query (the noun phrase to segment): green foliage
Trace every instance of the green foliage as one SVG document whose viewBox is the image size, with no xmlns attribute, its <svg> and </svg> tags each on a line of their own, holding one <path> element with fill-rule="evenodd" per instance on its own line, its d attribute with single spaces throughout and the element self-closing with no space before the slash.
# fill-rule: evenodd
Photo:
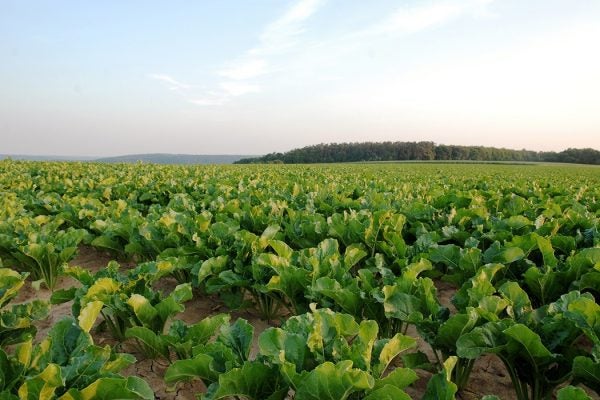
<svg viewBox="0 0 600 400">
<path fill-rule="evenodd" d="M 450 398 L 466 384 L 475 359 L 484 352 L 498 355 L 508 366 L 519 398 L 552 397 L 559 382 L 582 384 L 597 391 L 596 370 L 600 355 L 598 322 L 600 181 L 595 168 L 571 167 L 488 165 L 485 169 L 459 164 L 372 164 L 324 166 L 182 166 L 69 164 L 2 161 L 0 165 L 0 255 L 5 265 L 28 273 L 34 279 L 48 278 L 48 287 L 62 268 L 82 285 L 54 292 L 52 302 L 73 301 L 73 313 L 81 332 L 108 328 L 118 340 L 133 340 L 149 356 L 167 359 L 169 385 L 199 376 L 210 388 L 206 398 L 229 395 L 279 398 L 289 391 L 311 398 L 317 389 L 333 389 L 340 398 L 406 398 L 403 390 L 414 377 L 413 367 L 434 371 L 428 391 L 430 397 Z M 259 337 L 259 353 L 254 359 L 249 352 L 253 332 L 249 324 L 220 315 L 191 324 L 173 320 L 193 291 L 201 295 L 216 295 L 228 308 L 250 308 L 276 325 Z M 5 343 L 23 340 L 33 333 L 31 321 L 43 315 L 43 307 L 3 302 L 1 327 L 11 332 Z M 113 263 L 96 273 L 65 264 L 83 242 L 138 265 L 126 272 Z M 68 394 L 58 383 L 57 362 L 51 362 L 42 369 L 35 369 L 23 391 Z M 447 150 L 461 153 L 464 149 L 410 143 L 398 157 L 451 158 Z M 427 360 L 423 353 L 405 353 L 414 340 L 404 335 L 410 324 L 433 349 L 434 360 Z M 73 399 L 96 395 L 92 386 L 69 389 Z M 181 286 L 164 293 L 155 288 L 174 277 Z M 449 305 L 441 295 L 453 285 L 457 290 Z M 116 385 L 141 394 L 134 380 Z M 17 287 L 25 276 L 11 276 L 6 287 Z M 6 361 L 9 373 L 22 374 L 12 361 Z M 349 376 L 361 383 L 360 388 L 347 385 Z M 491 149 L 473 149 L 479 156 L 493 153 Z M 392 361 L 399 354 L 404 360 L 404 369 Z M 6 300 L 15 293 L 10 289 L 0 294 Z M 564 389 L 563 397 L 580 392 Z M 68 371 L 60 369 L 61 384 Z M 19 395 L 15 386 L 7 397 Z"/>
<path fill-rule="evenodd" d="M 48 303 L 40 300 L 34 300 L 28 303 L 22 304 L 14 304 L 9 306 L 9 302 L 17 296 L 19 289 L 23 286 L 28 275 L 27 273 L 19 273 L 7 268 L 0 268 L 0 348 L 4 348 L 4 346 L 19 343 L 25 341 L 29 337 L 35 335 L 36 330 L 34 322 L 46 318 L 49 312 L 49 307 Z"/>
<path fill-rule="evenodd" d="M 86 399 L 100 399 L 107 398 L 109 392 L 113 399 L 116 392 L 120 398 L 135 399 L 153 399 L 153 392 L 145 382 L 139 378 L 124 378 L 117 373 L 135 362 L 135 358 L 128 354 L 114 353 L 109 345 L 102 347 L 94 345 L 91 336 L 71 318 L 66 318 L 54 325 L 46 338 L 40 343 L 34 345 L 31 339 L 18 345 L 12 354 L 7 354 L 4 350 L 0 350 L 0 362 L 3 379 L 0 379 L 0 394 L 8 397 L 18 395 L 19 398 L 37 398 Z"/>
<path fill-rule="evenodd" d="M 582 352 L 576 345 L 576 338 L 583 333 L 594 337 L 597 326 L 594 316 L 599 315 L 594 309 L 595 304 L 589 295 L 582 295 L 578 292 L 572 292 L 564 295 L 557 301 L 546 307 L 528 311 L 530 306 L 524 294 L 513 284 L 506 284 L 500 289 L 510 301 L 512 317 L 487 322 L 460 336 L 456 342 L 457 356 L 469 359 L 475 359 L 485 353 L 496 354 L 506 366 L 516 391 L 517 398 L 521 400 L 545 398 L 550 395 L 556 386 L 570 378 L 572 368 L 574 378 L 594 386 L 594 362 L 588 358 L 576 355 Z"/>
<path fill-rule="evenodd" d="M 186 308 L 182 304 L 192 298 L 191 284 L 179 284 L 167 296 L 151 288 L 154 282 L 173 271 L 171 263 L 159 262 L 151 265 L 143 264 L 125 274 L 121 273 L 117 262 L 111 262 L 107 267 L 93 274 L 79 267 L 69 267 L 64 271 L 70 276 L 76 279 L 82 284 L 81 288 L 56 291 L 52 297 L 52 303 L 58 303 L 73 300 L 73 315 L 80 319 L 85 317 L 90 329 L 99 314 L 104 318 L 100 326 L 107 328 L 116 339 L 123 340 L 130 338 L 135 339 L 142 351 L 149 357 L 154 358 L 160 355 L 169 358 L 165 345 L 159 345 L 159 336 L 164 334 L 167 322 Z"/>
<path fill-rule="evenodd" d="M 0 255 L 6 255 L 10 263 L 17 270 L 29 272 L 34 279 L 44 282 L 47 288 L 53 290 L 57 282 L 58 277 L 62 274 L 62 269 L 77 253 L 77 245 L 89 237 L 87 231 L 83 229 L 75 229 L 71 227 L 64 229 L 59 228 L 66 222 L 60 217 L 52 218 L 45 216 L 38 216 L 34 218 L 24 218 L 9 220 L 4 226 L 0 224 Z"/>
</svg>

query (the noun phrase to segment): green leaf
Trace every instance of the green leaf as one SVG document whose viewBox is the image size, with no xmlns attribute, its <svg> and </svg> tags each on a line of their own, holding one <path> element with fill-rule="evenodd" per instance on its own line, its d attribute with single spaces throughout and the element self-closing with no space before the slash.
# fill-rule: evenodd
<svg viewBox="0 0 600 400">
<path fill-rule="evenodd" d="M 337 364 L 329 362 L 322 363 L 303 377 L 297 386 L 295 400 L 345 400 L 353 393 L 359 391 L 372 389 L 374 385 L 374 378 L 367 373 L 358 369 L 352 369 L 352 361 L 343 361 Z"/>
<path fill-rule="evenodd" d="M 486 264 L 477 271 L 477 273 L 458 290 L 453 297 L 452 301 L 456 306 L 459 311 L 464 311 L 469 306 L 478 306 L 480 301 L 484 298 L 492 295 L 496 293 L 496 289 L 493 284 L 496 274 L 506 268 L 503 264 Z"/>
<path fill-rule="evenodd" d="M 475 247 L 471 247 L 473 248 L 461 249 L 460 253 L 459 266 L 460 269 L 474 275 L 481 265 L 482 261 L 482 255 L 481 250 Z"/>
<path fill-rule="evenodd" d="M 387 385 L 380 387 L 373 391 L 362 400 L 411 400 L 411 397 L 405 392 L 397 387 L 390 385 Z"/>
<path fill-rule="evenodd" d="M 150 400 L 154 400 L 154 393 L 147 383 L 142 379 L 138 377 L 129 377 L 127 378 L 103 378 L 99 379 L 80 391 L 73 389 L 69 390 L 66 394 L 60 397 L 59 400 L 111 400 L 118 399 L 127 400 L 131 399 Z"/>
<path fill-rule="evenodd" d="M 389 374 L 382 378 L 375 380 L 374 389 L 378 389 L 387 386 L 392 386 L 400 389 L 404 389 L 419 379 L 419 378 L 416 372 L 409 368 L 399 368 L 399 367 L 392 370 Z"/>
<path fill-rule="evenodd" d="M 30 274 L 25 273 L 21 274 L 11 269 L 7 268 L 0 268 L 0 307 L 2 307 L 6 304 L 13 298 L 17 295 L 20 289 L 24 285 L 26 277 Z"/>
<path fill-rule="evenodd" d="M 169 295 L 154 306 L 155 310 L 157 311 L 160 323 L 154 326 L 158 327 L 162 331 L 166 322 L 172 317 L 178 313 L 183 312 L 185 308 L 182 303 L 192 299 L 192 289 L 190 283 L 185 283 L 176 286 L 174 290 Z"/>
<path fill-rule="evenodd" d="M 269 245 L 274 249 L 278 256 L 283 258 L 287 260 L 291 259 L 293 253 L 293 249 L 288 245 L 284 242 L 279 240 L 270 240 Z"/>
<path fill-rule="evenodd" d="M 357 264 L 361 260 L 368 255 L 364 248 L 361 244 L 352 244 L 346 248 L 344 255 L 344 265 L 347 271 L 348 270 Z"/>
<path fill-rule="evenodd" d="M 56 389 L 64 385 L 60 367 L 55 364 L 48 364 L 46 368 L 37 375 L 26 380 L 18 389 L 18 394 L 20 399 L 37 400 L 51 400 L 54 396 Z"/>
<path fill-rule="evenodd" d="M 498 291 L 504 298 L 508 300 L 510 304 L 506 311 L 512 318 L 517 319 L 521 318 L 524 314 L 532 310 L 531 302 L 526 292 L 515 282 L 507 282 L 498 289 Z"/>
<path fill-rule="evenodd" d="M 121 353 L 112 356 L 114 357 L 104 364 L 101 369 L 101 373 L 117 373 L 128 367 L 136 362 L 136 358 L 133 355 L 125 353 Z"/>
<path fill-rule="evenodd" d="M 76 287 L 72 287 L 68 289 L 63 289 L 57 290 L 53 292 L 50 299 L 52 305 L 53 304 L 60 304 L 73 300 L 75 297 L 77 292 L 77 288 Z"/>
<path fill-rule="evenodd" d="M 403 364 L 406 368 L 415 369 L 420 369 L 432 372 L 438 369 L 431 363 L 426 354 L 420 351 L 418 351 L 413 353 L 409 353 L 401 356 L 402 362 L 403 360 Z"/>
<path fill-rule="evenodd" d="M 217 314 L 217 315 L 206 317 L 201 321 L 189 327 L 185 335 L 185 340 L 191 340 L 196 345 L 201 344 L 205 344 L 209 339 L 215 335 L 220 328 L 229 322 L 230 318 L 229 314 Z"/>
<path fill-rule="evenodd" d="M 506 345 L 506 340 L 503 333 L 506 323 L 498 322 L 490 322 L 475 328 L 470 332 L 466 333 L 459 337 L 456 343 L 456 354 L 462 358 L 475 359 L 486 353 L 496 353 L 503 349 Z"/>
<path fill-rule="evenodd" d="M 574 298 L 567 302 L 566 308 L 563 312 L 565 317 L 575 323 L 592 342 L 596 346 L 600 347 L 600 307 L 589 293 L 581 295 L 575 291 L 563 296 L 562 298 L 568 298 L 569 295 L 574 295 Z"/>
<path fill-rule="evenodd" d="M 557 400 L 593 400 L 583 389 L 571 386 L 568 386 L 561 389 L 557 392 Z"/>
<path fill-rule="evenodd" d="M 46 351 L 41 354 L 42 360 L 46 360 L 61 365 L 67 365 L 74 354 L 83 354 L 87 348 L 93 344 L 90 334 L 81 329 L 74 319 L 70 318 L 65 318 L 55 324 L 49 332 L 47 339 L 51 342 Z M 40 347 L 45 349 L 45 345 Z"/>
<path fill-rule="evenodd" d="M 318 279 L 312 287 L 313 291 L 321 294 L 332 299 L 343 311 L 355 316 L 359 317 L 363 304 L 358 287 L 355 281 L 346 287 L 342 287 L 339 282 L 329 277 L 323 277 Z"/>
<path fill-rule="evenodd" d="M 435 263 L 442 264 L 451 269 L 458 269 L 460 261 L 461 256 L 460 251 L 460 247 L 453 244 L 447 245 L 439 245 L 430 249 L 429 254 L 429 260 Z"/>
<path fill-rule="evenodd" d="M 193 267 L 191 273 L 195 276 L 194 283 L 196 285 L 202 282 L 208 277 L 217 275 L 226 269 L 228 261 L 228 257 L 224 255 L 216 257 L 213 257 L 206 260 L 198 267 Z"/>
<path fill-rule="evenodd" d="M 342 358 L 351 360 L 356 367 L 366 371 L 370 370 L 372 360 L 371 359 L 373 348 L 378 332 L 378 325 L 375 321 L 369 320 L 362 320 L 358 329 L 358 335 L 354 338 L 349 346 L 343 351 L 341 356 Z"/>
<path fill-rule="evenodd" d="M 483 257 L 485 263 L 494 263 L 509 264 L 524 258 L 525 254 L 521 248 L 517 247 L 502 247 L 499 242 L 494 242 L 484 253 Z"/>
<path fill-rule="evenodd" d="M 416 347 L 417 343 L 415 338 L 398 333 L 384 345 L 380 353 L 378 363 L 373 367 L 373 372 L 376 377 L 381 377 L 388 367 L 391 362 L 401 353 L 411 348 Z"/>
<path fill-rule="evenodd" d="M 590 358 L 582 356 L 577 356 L 573 362 L 573 374 L 574 382 L 578 383 L 582 383 L 596 392 L 600 394 L 600 360 L 595 361 Z"/>
<path fill-rule="evenodd" d="M 127 301 L 127 303 L 133 310 L 136 316 L 140 321 L 143 324 L 147 326 L 152 326 L 155 318 L 158 316 L 158 312 L 155 307 L 151 305 L 150 301 L 142 295 L 136 293 L 131 295 Z"/>
<path fill-rule="evenodd" d="M 278 378 L 278 372 L 259 362 L 247 362 L 240 368 L 235 368 L 219 376 L 218 385 L 214 386 L 212 391 L 210 390 L 201 398 L 205 400 L 214 400 L 228 398 L 238 396 L 250 400 L 277 399 L 283 399 L 287 393 L 288 389 Z"/>
<path fill-rule="evenodd" d="M 96 320 L 99 314 L 103 307 L 104 303 L 101 301 L 93 301 L 88 303 L 82 308 L 78 317 L 79 325 L 85 332 L 89 332 Z"/>
<path fill-rule="evenodd" d="M 533 266 L 526 271 L 523 276 L 523 280 L 526 286 L 528 287 L 530 292 L 538 299 L 541 304 L 547 304 L 559 297 L 564 291 L 563 283 L 557 273 L 551 269 L 547 270 L 543 270 L 537 267 Z"/>
<path fill-rule="evenodd" d="M 441 350 L 447 354 L 456 354 L 456 345 L 459 338 L 464 334 L 472 330 L 475 326 L 478 320 L 478 313 L 474 312 L 456 314 L 451 317 L 441 325 L 434 340 L 434 347 Z"/>
<path fill-rule="evenodd" d="M 196 378 L 200 379 L 207 384 L 217 381 L 219 374 L 214 368 L 213 363 L 213 358 L 206 354 L 198 354 L 193 359 L 179 360 L 176 361 L 169 366 L 166 371 L 164 377 L 165 382 L 169 385 L 182 381 L 185 381 Z"/>
<path fill-rule="evenodd" d="M 582 275 L 579 281 L 578 289 L 582 291 L 588 289 L 599 290 L 596 288 L 600 288 L 600 272 L 596 271 L 592 271 Z"/>
<path fill-rule="evenodd" d="M 478 305 L 475 309 L 478 314 L 484 319 L 491 321 L 495 321 L 499 319 L 499 315 L 508 307 L 509 303 L 506 299 L 501 298 L 498 296 L 486 296 L 478 300 L 479 301 Z"/>
<path fill-rule="evenodd" d="M 444 363 L 444 370 L 441 372 L 433 376 L 428 382 L 425 393 L 422 399 L 425 400 L 454 400 L 458 388 L 451 380 L 452 371 L 455 365 L 457 360 L 455 356 L 450 356 Z"/>
<path fill-rule="evenodd" d="M 420 312 L 420 301 L 416 296 L 403 292 L 401 287 L 395 285 L 393 286 L 387 285 L 383 287 L 384 301 L 384 309 L 385 313 L 388 318 L 395 318 L 402 321 L 415 323 L 421 320 L 423 316 Z"/>
<path fill-rule="evenodd" d="M 146 327 L 141 327 L 137 326 L 129 328 L 125 331 L 125 337 L 129 339 L 134 339 L 140 343 L 146 356 L 153 358 L 157 357 L 159 355 L 169 360 L 169 351 L 166 343 L 161 336 L 158 335 Z"/>
<path fill-rule="evenodd" d="M 527 226 L 533 225 L 531 221 L 527 218 L 521 215 L 516 215 L 508 218 L 502 221 L 512 230 L 519 230 Z"/>
<path fill-rule="evenodd" d="M 254 328 L 245 319 L 239 318 L 235 323 L 229 326 L 225 325 L 221 327 L 221 332 L 217 339 L 217 341 L 222 343 L 231 348 L 241 363 L 248 360 L 254 332 Z"/>
<path fill-rule="evenodd" d="M 535 235 L 538 247 L 542 255 L 544 261 L 544 265 L 552 267 L 557 267 L 558 261 L 554 254 L 554 249 L 553 249 L 551 241 L 548 239 L 538 235 Z"/>
<path fill-rule="evenodd" d="M 518 350 L 521 355 L 527 355 L 529 358 L 532 365 L 536 365 L 541 362 L 551 359 L 553 355 L 544 345 L 539 335 L 523 324 L 516 324 L 511 326 L 503 331 L 505 335 L 506 335 L 514 341 L 519 343 L 522 347 Z"/>
<path fill-rule="evenodd" d="M 260 354 L 268 358 L 269 361 L 274 364 L 281 364 L 288 362 L 294 364 L 297 372 L 301 372 L 304 367 L 306 350 L 307 350 L 306 337 L 300 333 L 291 332 L 278 328 L 268 328 L 259 335 L 258 342 Z"/>
<path fill-rule="evenodd" d="M 124 251 L 124 247 L 116 237 L 101 235 L 103 236 L 99 236 L 92 240 L 91 245 L 95 247 L 103 248 L 115 251 L 121 253 Z"/>
</svg>

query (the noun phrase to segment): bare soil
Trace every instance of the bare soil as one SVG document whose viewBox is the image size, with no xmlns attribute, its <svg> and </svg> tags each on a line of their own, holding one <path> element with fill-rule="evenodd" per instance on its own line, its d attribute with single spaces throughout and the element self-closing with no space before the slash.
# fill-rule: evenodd
<svg viewBox="0 0 600 400">
<path fill-rule="evenodd" d="M 168 389 L 162 379 L 168 364 L 166 360 L 156 360 L 144 359 L 143 355 L 136 352 L 136 348 L 127 343 L 119 344 L 105 332 L 92 331 L 96 345 L 112 345 L 119 351 L 131 352 L 139 361 L 122 372 L 126 375 L 136 375 L 146 380 L 154 390 L 156 399 L 165 400 L 176 399 L 191 400 L 207 389 L 201 381 L 188 382 Z M 469 400 L 481 399 L 485 395 L 495 395 L 504 400 L 516 399 L 507 371 L 500 360 L 492 356 L 485 356 L 477 360 L 466 389 L 456 395 L 458 399 Z M 195 323 L 207 316 L 222 312 L 230 313 L 233 319 L 245 318 L 255 328 L 255 337 L 252 350 L 253 355 L 257 353 L 257 339 L 259 334 L 272 325 L 249 312 L 230 311 L 214 297 L 196 296 L 185 304 L 187 310 L 177 317 L 188 323 Z M 99 251 L 89 246 L 81 246 L 77 256 L 69 265 L 84 267 L 94 272 L 107 265 L 113 258 L 110 253 Z M 38 331 L 36 338 L 40 340 L 46 336 L 49 330 L 57 321 L 71 314 L 71 302 L 52 306 L 50 317 L 36 324 Z M 19 303 L 35 299 L 50 299 L 51 292 L 43 287 L 37 291 L 28 282 L 21 290 L 14 302 Z M 420 379 L 405 391 L 415 399 L 421 399 L 431 374 L 424 371 L 418 371 Z M 437 285 L 442 304 L 452 307 L 450 300 L 455 291 L 452 286 L 443 282 L 438 282 Z M 418 349 L 433 358 L 429 345 L 421 339 L 414 329 L 409 329 L 409 335 L 418 338 Z M 61 277 L 56 289 L 64 289 L 80 284 L 69 277 Z M 174 279 L 164 279 L 158 288 L 169 292 L 176 284 Z M 120 262 L 122 268 L 131 268 L 134 263 Z M 593 399 L 600 400 L 598 396 L 586 389 Z"/>
</svg>

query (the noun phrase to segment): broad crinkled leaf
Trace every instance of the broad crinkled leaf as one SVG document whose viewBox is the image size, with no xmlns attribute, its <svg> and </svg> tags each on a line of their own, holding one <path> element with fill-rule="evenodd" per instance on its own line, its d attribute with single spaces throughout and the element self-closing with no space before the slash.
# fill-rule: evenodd
<svg viewBox="0 0 600 400">
<path fill-rule="evenodd" d="M 573 360 L 573 377 L 575 382 L 583 383 L 584 384 L 595 391 L 595 392 L 600 394 L 600 360 L 592 360 L 590 357 L 578 356 Z"/>
<path fill-rule="evenodd" d="M 384 377 L 375 380 L 374 390 L 380 388 L 387 386 L 392 386 L 397 388 L 402 389 L 406 388 L 419 379 L 417 373 L 413 370 L 409 368 L 403 368 L 397 367 Z"/>
<path fill-rule="evenodd" d="M 57 400 L 112 400 L 116 399 L 129 400 L 154 400 L 154 392 L 144 380 L 138 377 L 133 376 L 125 378 L 103 378 L 99 379 L 88 386 L 81 390 L 71 389 Z"/>
<path fill-rule="evenodd" d="M 483 257 L 485 263 L 494 263 L 509 264 L 516 261 L 523 259 L 525 256 L 525 254 L 521 248 L 517 247 L 505 247 L 501 246 L 499 242 L 494 242 L 484 253 Z"/>
<path fill-rule="evenodd" d="M 305 354 L 307 349 L 306 338 L 301 332 L 297 333 L 284 330 L 280 328 L 268 328 L 260 335 L 258 343 L 260 354 L 268 358 L 271 363 L 278 364 L 282 364 L 285 362 L 291 362 L 295 367 L 297 372 L 303 371 L 305 360 Z"/>
<path fill-rule="evenodd" d="M 384 345 L 379 355 L 379 359 L 372 370 L 375 377 L 381 377 L 388 367 L 391 362 L 401 353 L 411 348 L 416 347 L 416 341 L 414 338 L 398 333 L 388 341 Z"/>
<path fill-rule="evenodd" d="M 568 386 L 561 389 L 557 392 L 557 400 L 592 400 L 592 398 L 586 394 L 584 390 L 580 388 L 571 386 Z"/>
<path fill-rule="evenodd" d="M 104 304 L 102 301 L 96 300 L 88 303 L 82 308 L 78 317 L 79 326 L 86 332 L 89 332 L 96 320 Z"/>
<path fill-rule="evenodd" d="M 164 339 L 160 335 L 145 327 L 137 326 L 129 328 L 125 331 L 125 337 L 129 339 L 134 339 L 140 343 L 147 356 L 151 357 L 162 356 L 168 360 L 169 358 L 169 352 L 167 344 Z"/>
<path fill-rule="evenodd" d="M 221 328 L 221 332 L 217 339 L 220 342 L 231 348 L 241 362 L 248 360 L 254 332 L 254 328 L 245 319 L 239 318 L 233 325 L 223 325 Z"/>
<path fill-rule="evenodd" d="M 218 383 L 204 395 L 200 398 L 204 400 L 214 400 L 235 397 L 239 397 L 250 400 L 277 399 L 283 400 L 288 390 L 287 386 L 281 384 L 277 371 L 259 362 L 247 362 L 240 368 L 235 368 L 219 376 Z"/>
<path fill-rule="evenodd" d="M 352 361 L 343 361 L 337 364 L 326 362 L 318 366 L 303 377 L 296 389 L 295 400 L 346 400 L 353 392 L 372 389 L 374 385 L 374 378 L 366 372 L 352 368 Z"/>
<path fill-rule="evenodd" d="M 213 363 L 213 358 L 206 354 L 197 354 L 193 359 L 178 360 L 172 363 L 165 372 L 164 379 L 166 384 L 170 385 L 177 382 L 190 380 L 195 378 L 200 379 L 207 384 L 217 381 L 219 374 L 214 368 Z"/>
<path fill-rule="evenodd" d="M 443 367 L 445 368 L 441 372 L 431 377 L 427 384 L 426 390 L 422 400 L 455 400 L 455 395 L 458 390 L 457 386 L 451 380 L 451 373 L 457 361 L 456 357 L 452 356 L 445 361 Z"/>
<path fill-rule="evenodd" d="M 503 330 L 506 328 L 506 323 L 498 322 L 490 322 L 475 328 L 470 332 L 468 332 L 459 337 L 456 343 L 456 353 L 459 357 L 464 358 L 475 359 L 486 353 L 495 353 L 501 351 L 506 345 L 507 341 L 504 336 Z"/>
<path fill-rule="evenodd" d="M 389 385 L 385 385 L 378 388 L 369 393 L 363 400 L 411 400 L 411 397 L 407 393 L 395 386 Z"/>
<path fill-rule="evenodd" d="M 498 291 L 504 298 L 508 300 L 510 304 L 506 312 L 513 318 L 518 319 L 526 313 L 532 310 L 531 302 L 526 292 L 515 282 L 507 282 L 498 289 Z"/>
<path fill-rule="evenodd" d="M 19 398 L 25 399 L 53 400 L 56 389 L 64 385 L 60 367 L 55 364 L 48 364 L 44 370 L 37 375 L 26 380 L 18 389 Z"/>
</svg>

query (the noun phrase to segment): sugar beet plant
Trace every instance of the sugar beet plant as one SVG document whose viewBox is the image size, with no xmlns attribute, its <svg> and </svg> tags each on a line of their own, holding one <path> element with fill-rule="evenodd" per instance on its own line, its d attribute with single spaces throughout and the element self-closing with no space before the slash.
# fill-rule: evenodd
<svg viewBox="0 0 600 400">
<path fill-rule="evenodd" d="M 79 288 L 74 288 L 54 292 L 52 299 L 53 304 L 73 300 L 73 315 L 77 317 L 90 316 L 94 321 L 97 316 L 103 317 L 98 329 L 108 329 L 116 340 L 133 339 L 146 356 L 154 358 L 160 356 L 169 358 L 163 346 L 157 344 L 157 336 L 165 332 L 167 322 L 184 309 L 183 303 L 192 298 L 191 284 L 179 284 L 167 295 L 152 288 L 153 283 L 163 276 L 172 272 L 174 268 L 171 264 L 164 262 L 153 262 L 142 264 L 135 269 L 125 273 L 120 272 L 119 265 L 112 261 L 107 267 L 94 274 L 79 267 L 68 267 L 66 273 L 76 279 L 83 285 Z"/>
<path fill-rule="evenodd" d="M 59 217 L 53 218 L 46 216 L 38 216 L 34 218 L 28 217 L 17 218 L 0 224 L 0 255 L 5 259 L 7 266 L 30 273 L 32 278 L 45 284 L 48 289 L 54 289 L 58 278 L 62 273 L 62 268 L 73 258 L 77 251 L 77 246 L 88 237 L 87 230 L 74 228 L 60 229 L 65 221 Z"/>
<path fill-rule="evenodd" d="M 259 353 L 253 360 L 250 356 L 250 346 L 253 336 L 253 328 L 241 319 L 230 325 L 224 317 L 202 321 L 197 325 L 189 327 L 186 334 L 195 336 L 200 340 L 191 349 L 191 357 L 175 361 L 168 369 L 165 376 L 167 383 L 171 384 L 190 379 L 201 379 L 208 387 L 207 393 L 202 395 L 202 399 L 219 399 L 233 397 L 255 399 L 275 399 L 292 398 L 296 400 L 319 399 L 411 399 L 404 390 L 418 379 L 417 373 L 407 368 L 389 368 L 397 356 L 416 346 L 416 339 L 398 333 L 391 338 L 379 338 L 376 321 L 364 320 L 358 324 L 350 314 L 336 313 L 328 309 L 315 309 L 313 304 L 311 312 L 292 317 L 280 328 L 269 328 L 258 337 Z M 424 399 L 437 399 L 456 392 L 456 386 L 449 381 L 447 373 L 443 372 L 428 389 Z M 210 337 L 220 324 L 219 333 L 214 337 Z M 450 361 L 447 366 L 449 373 L 452 367 Z"/>
</svg>

